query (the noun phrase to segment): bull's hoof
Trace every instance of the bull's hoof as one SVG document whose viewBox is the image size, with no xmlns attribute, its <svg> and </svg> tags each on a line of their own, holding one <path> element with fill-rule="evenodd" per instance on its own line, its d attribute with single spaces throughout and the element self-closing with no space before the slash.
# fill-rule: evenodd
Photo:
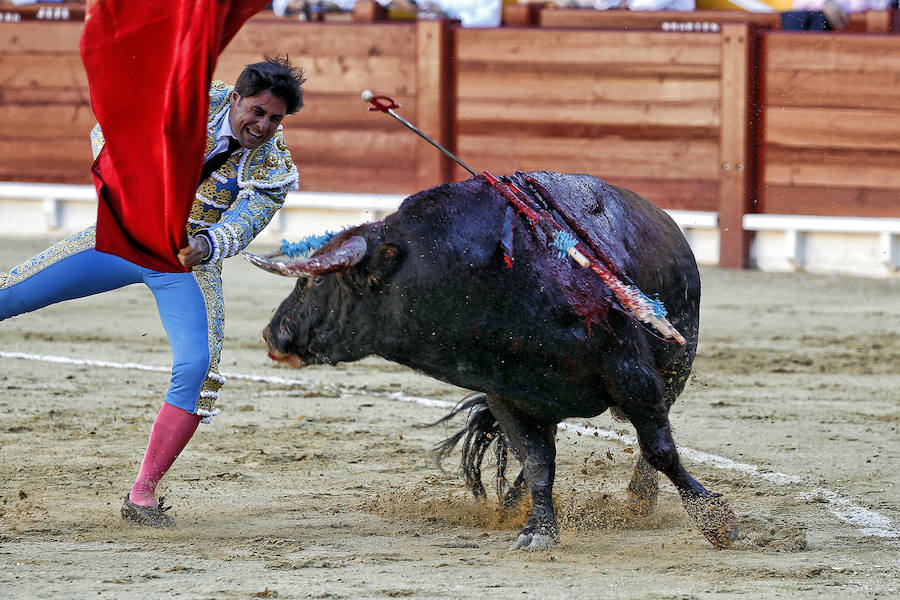
<svg viewBox="0 0 900 600">
<path fill-rule="evenodd" d="M 552 549 L 556 544 L 555 539 L 550 535 L 539 533 L 521 533 L 516 541 L 511 548 L 512 550 L 539 551 L 547 551 Z"/>
<path fill-rule="evenodd" d="M 506 491 L 506 493 L 502 495 L 501 506 L 505 509 L 510 509 L 518 507 L 524 499 L 525 491 L 524 487 L 512 487 Z"/>
<path fill-rule="evenodd" d="M 691 498 L 683 498 L 683 504 L 687 512 L 694 520 L 703 535 L 717 548 L 727 548 L 738 538 L 737 517 L 723 496 L 719 495 L 710 496 L 699 496 Z"/>
<path fill-rule="evenodd" d="M 628 498 L 628 508 L 635 514 L 641 516 L 649 516 L 655 512 L 657 505 L 657 495 L 641 495 L 628 488 L 626 490 Z"/>
<path fill-rule="evenodd" d="M 658 472 L 641 457 L 636 465 L 631 482 L 626 489 L 629 507 L 636 515 L 647 516 L 653 513 L 656 509 L 659 490 L 658 479 Z"/>
</svg>

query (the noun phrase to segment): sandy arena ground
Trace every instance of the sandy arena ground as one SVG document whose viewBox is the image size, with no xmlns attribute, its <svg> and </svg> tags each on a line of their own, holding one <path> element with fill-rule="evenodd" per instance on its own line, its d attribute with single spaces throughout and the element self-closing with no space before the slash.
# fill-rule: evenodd
<svg viewBox="0 0 900 600">
<path fill-rule="evenodd" d="M 456 474 L 456 455 L 439 470 L 430 449 L 460 425 L 416 428 L 442 416 L 466 392 L 374 357 L 347 365 L 293 370 L 269 362 L 259 332 L 294 282 L 255 270 L 239 258 L 226 261 L 227 338 L 221 370 L 231 377 L 218 404 L 224 413 L 199 431 L 160 486 L 179 525 L 173 532 L 133 528 L 119 519 L 120 504 L 136 472 L 168 379 L 169 353 L 150 292 L 140 285 L 11 319 L 0 324 L 0 590 L 3 598 L 503 598 L 590 599 L 811 598 L 900 598 L 900 281 L 704 269 L 700 349 L 689 385 L 673 409 L 672 420 L 686 467 L 710 488 L 727 495 L 739 517 L 741 534 L 733 550 L 716 550 L 694 529 L 669 482 L 664 482 L 657 513 L 645 518 L 628 513 L 624 491 L 635 456 L 631 430 L 603 415 L 559 432 L 556 500 L 562 531 L 562 545 L 543 555 L 509 550 L 525 513 L 501 514 L 494 499 L 476 503 Z M 5 269 L 43 249 L 51 240 L 0 240 L 0 268 Z"/>
</svg>

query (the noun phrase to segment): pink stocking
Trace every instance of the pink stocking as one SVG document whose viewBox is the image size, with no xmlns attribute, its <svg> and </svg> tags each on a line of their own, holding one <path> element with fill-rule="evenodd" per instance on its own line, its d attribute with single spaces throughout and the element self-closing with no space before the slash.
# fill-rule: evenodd
<svg viewBox="0 0 900 600">
<path fill-rule="evenodd" d="M 156 485 L 167 472 L 193 435 L 202 417 L 163 402 L 152 428 L 148 445 L 140 471 L 131 489 L 130 501 L 141 506 L 153 506 L 157 504 L 155 497 Z"/>
</svg>

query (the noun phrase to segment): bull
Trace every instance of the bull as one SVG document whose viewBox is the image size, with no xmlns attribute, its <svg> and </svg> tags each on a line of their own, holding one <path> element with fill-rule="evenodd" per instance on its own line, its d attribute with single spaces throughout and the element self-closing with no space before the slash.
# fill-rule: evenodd
<svg viewBox="0 0 900 600">
<path fill-rule="evenodd" d="M 438 446 L 444 455 L 465 435 L 463 463 L 470 483 L 479 491 L 481 458 L 490 439 L 513 451 L 523 470 L 504 498 L 510 502 L 527 491 L 533 510 L 512 547 L 542 551 L 560 540 L 552 499 L 555 470 L 555 432 L 562 419 L 597 416 L 607 410 L 634 426 L 641 451 L 627 493 L 635 509 L 652 510 L 658 490 L 657 472 L 663 473 L 675 485 L 687 512 L 713 546 L 726 547 L 737 535 L 736 517 L 724 497 L 706 489 L 681 465 L 667 415 L 671 406 L 686 384 L 696 352 L 699 321 L 700 278 L 693 254 L 681 231 L 665 212 L 633 192 L 589 176 L 542 171 L 515 174 L 505 179 L 550 205 L 557 216 L 623 280 L 656 297 L 666 307 L 671 324 L 684 336 L 684 346 L 662 338 L 628 313 L 593 272 L 559 256 L 542 229 L 530 229 L 509 212 L 507 201 L 482 175 L 408 196 L 396 212 L 382 220 L 343 230 L 308 259 L 289 262 L 248 255 L 256 265 L 281 274 L 302 277 L 262 332 L 270 357 L 297 367 L 353 361 L 375 354 L 446 382 L 478 392 L 462 406 L 471 414 L 466 429 Z"/>
</svg>

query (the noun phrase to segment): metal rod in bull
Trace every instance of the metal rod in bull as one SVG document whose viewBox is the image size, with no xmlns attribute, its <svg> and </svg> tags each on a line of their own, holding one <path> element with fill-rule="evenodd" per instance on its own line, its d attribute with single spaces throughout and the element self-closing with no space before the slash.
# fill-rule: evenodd
<svg viewBox="0 0 900 600">
<path fill-rule="evenodd" d="M 401 107 L 388 96 L 376 96 L 369 90 L 364 90 L 361 95 L 362 100 L 372 104 L 368 111 L 380 111 L 389 114 L 405 126 L 428 142 L 474 176 L 480 175 L 451 152 L 438 143 L 418 128 L 396 113 L 393 109 Z M 542 217 L 537 212 L 538 208 L 531 203 L 525 203 L 522 198 L 524 194 L 513 186 L 513 194 L 504 193 L 505 197 L 512 203 L 519 212 L 525 214 L 534 222 L 546 229 L 548 225 Z M 589 268 L 591 261 L 578 249 L 573 246 L 565 251 L 583 267 Z M 508 187 L 512 185 L 501 181 L 486 171 L 481 174 L 485 176 L 492 185 L 503 193 L 505 191 L 500 187 L 501 183 Z"/>
<path fill-rule="evenodd" d="M 582 243 L 572 238 L 571 242 L 566 245 L 565 252 L 584 268 L 588 268 L 595 272 L 620 301 L 627 310 L 640 321 L 651 324 L 665 337 L 685 346 L 686 340 L 665 317 L 665 312 L 659 310 L 659 303 L 651 301 L 639 290 L 620 281 L 606 266 L 602 265 Z M 536 226 L 541 228 L 552 237 L 558 233 L 565 233 L 562 227 L 544 210 L 534 204 L 527 195 L 511 183 L 503 182 L 487 171 L 480 174 L 511 203 L 519 213 L 524 215 Z M 361 95 L 362 100 L 373 105 L 367 110 L 385 112 L 428 142 L 474 176 L 479 174 L 452 153 L 402 117 L 392 109 L 401 107 L 388 96 L 376 96 L 369 90 L 364 90 Z"/>
<path fill-rule="evenodd" d="M 385 112 L 393 117 L 405 126 L 424 139 L 474 176 L 479 175 L 475 171 L 447 149 L 434 140 L 415 126 L 396 113 L 393 109 L 401 107 L 390 98 L 386 96 L 375 96 L 371 90 L 366 90 L 361 93 L 362 100 L 374 105 L 367 110 Z"/>
</svg>

